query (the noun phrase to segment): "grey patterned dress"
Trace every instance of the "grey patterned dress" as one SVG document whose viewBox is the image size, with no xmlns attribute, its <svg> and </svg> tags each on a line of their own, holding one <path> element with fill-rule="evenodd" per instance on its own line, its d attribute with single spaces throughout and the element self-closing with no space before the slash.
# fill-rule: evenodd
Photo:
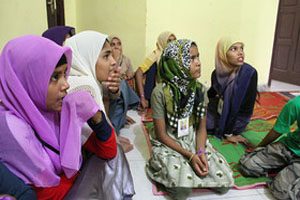
<svg viewBox="0 0 300 200">
<path fill-rule="evenodd" d="M 153 180 L 164 185 L 166 187 L 171 188 L 175 187 L 194 188 L 221 188 L 233 186 L 234 182 L 232 175 L 232 172 L 228 164 L 222 155 L 215 150 L 207 140 L 206 149 L 209 167 L 209 174 L 204 177 L 200 177 L 195 174 L 187 159 L 177 152 L 157 140 L 153 130 L 150 134 L 152 149 L 152 156 L 146 165 L 146 171 L 148 176 Z M 160 119 L 165 119 L 166 112 L 165 107 L 165 100 L 162 85 L 158 83 L 152 94 L 151 104 L 153 111 L 153 118 Z M 196 135 L 192 125 L 189 129 L 189 134 L 183 137 L 177 138 L 177 130 L 167 126 L 167 134 L 174 139 L 184 148 L 194 153 L 196 145 L 195 140 Z"/>
</svg>

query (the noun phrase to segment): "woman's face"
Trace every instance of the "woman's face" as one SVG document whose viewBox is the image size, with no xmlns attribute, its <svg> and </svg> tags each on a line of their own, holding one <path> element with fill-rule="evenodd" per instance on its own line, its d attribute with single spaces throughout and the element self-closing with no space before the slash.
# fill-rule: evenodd
<svg viewBox="0 0 300 200">
<path fill-rule="evenodd" d="M 171 34 L 168 38 L 167 43 L 171 42 L 172 41 L 176 40 L 176 39 L 175 35 Z"/>
<path fill-rule="evenodd" d="M 69 87 L 66 77 L 67 64 L 63 64 L 55 68 L 54 72 L 52 74 L 49 82 L 47 95 L 46 102 L 46 106 L 47 110 L 60 112 L 62 108 L 62 105 L 63 99 L 66 95 L 67 94 L 67 90 Z"/>
<path fill-rule="evenodd" d="M 110 43 L 110 45 L 112 49 L 112 53 L 114 58 L 117 59 L 118 59 L 120 55 L 122 50 L 122 46 L 121 41 L 117 38 L 113 38 Z"/>
<path fill-rule="evenodd" d="M 201 64 L 199 56 L 199 54 L 197 46 L 193 45 L 192 45 L 190 49 L 191 64 L 190 67 L 190 73 L 192 77 L 193 78 L 195 79 L 200 77 L 201 75 Z"/>
<path fill-rule="evenodd" d="M 243 48 L 244 50 L 244 45 L 241 43 L 234 43 L 229 49 L 226 54 L 228 62 L 228 63 L 234 67 L 238 67 L 243 65 L 244 63 L 244 53 Z"/>
<path fill-rule="evenodd" d="M 117 67 L 116 62 L 113 57 L 112 54 L 112 50 L 110 44 L 106 41 L 98 57 L 98 59 L 96 63 L 96 73 L 97 79 L 99 82 L 106 81 L 108 78 L 111 72 L 113 72 L 116 68 Z"/>
<path fill-rule="evenodd" d="M 111 45 L 112 50 L 116 50 L 114 49 L 121 50 L 122 49 L 122 45 L 120 40 L 116 38 L 113 38 L 111 41 L 110 45 Z"/>
</svg>

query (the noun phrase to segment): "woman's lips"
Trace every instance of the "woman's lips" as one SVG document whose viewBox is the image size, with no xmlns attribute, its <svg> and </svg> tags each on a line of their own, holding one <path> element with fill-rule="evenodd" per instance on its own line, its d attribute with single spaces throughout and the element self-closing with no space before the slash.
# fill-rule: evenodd
<svg viewBox="0 0 300 200">
<path fill-rule="evenodd" d="M 244 60 L 244 58 L 243 57 L 239 57 L 238 60 L 239 62 L 243 62 Z"/>
</svg>

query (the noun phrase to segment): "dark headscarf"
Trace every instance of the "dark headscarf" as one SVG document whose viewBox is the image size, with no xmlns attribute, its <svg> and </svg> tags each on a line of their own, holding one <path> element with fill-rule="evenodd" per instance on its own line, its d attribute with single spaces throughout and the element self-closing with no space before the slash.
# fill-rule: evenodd
<svg viewBox="0 0 300 200">
<path fill-rule="evenodd" d="M 65 41 L 67 34 L 69 34 L 71 36 L 75 35 L 75 28 L 67 26 L 55 26 L 50 28 L 43 33 L 42 36 L 49 39 L 53 41 L 59 45 L 62 46 L 64 41 Z"/>
</svg>

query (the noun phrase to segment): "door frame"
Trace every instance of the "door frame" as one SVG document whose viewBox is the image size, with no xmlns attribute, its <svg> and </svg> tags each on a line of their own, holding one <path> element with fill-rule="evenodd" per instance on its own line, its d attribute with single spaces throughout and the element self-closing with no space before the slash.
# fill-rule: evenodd
<svg viewBox="0 0 300 200">
<path fill-rule="evenodd" d="M 279 31 L 280 27 L 279 21 L 280 13 L 281 9 L 283 9 L 284 0 L 279 0 L 278 3 L 277 15 L 276 20 L 276 25 L 274 37 L 272 52 L 271 64 L 270 67 L 268 81 L 268 86 L 270 86 L 272 80 L 276 80 L 277 79 L 272 79 L 272 75 L 274 68 L 273 70 L 275 63 L 277 57 L 274 56 L 277 56 L 277 51 L 275 52 L 276 49 L 278 44 L 278 40 L 280 29 Z M 297 45 L 300 41 L 300 28 L 299 26 L 298 35 L 296 41 Z M 295 79 L 291 79 L 293 80 L 291 82 L 287 82 L 285 79 L 285 82 L 291 84 L 295 84 Z M 300 2 L 299 0 L 296 0 L 297 4 L 297 8 L 299 6 Z M 295 49 L 295 54 L 297 53 L 297 49 Z M 286 66 L 289 67 L 290 67 L 290 65 Z M 294 76 L 292 77 L 295 78 Z M 298 19 L 297 17 L 296 19 Z M 292 41 L 294 41 L 293 39 Z M 293 64 L 295 64 L 294 62 Z"/>
<path fill-rule="evenodd" d="M 65 25 L 65 21 L 64 6 L 64 0 L 46 0 L 47 16 L 48 29 L 49 28 L 55 26 Z"/>
</svg>

